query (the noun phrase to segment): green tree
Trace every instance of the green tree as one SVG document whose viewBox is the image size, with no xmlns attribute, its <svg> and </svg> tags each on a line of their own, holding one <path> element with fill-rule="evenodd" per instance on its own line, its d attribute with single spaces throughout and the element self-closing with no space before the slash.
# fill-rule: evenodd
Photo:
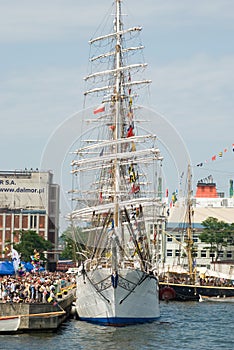
<svg viewBox="0 0 234 350">
<path fill-rule="evenodd" d="M 223 222 L 225 221 L 220 221 L 216 218 L 212 217 L 209 217 L 201 223 L 204 228 L 202 232 L 199 237 L 201 241 L 206 243 L 209 244 L 209 247 L 205 247 L 205 249 L 209 249 L 209 251 L 215 254 L 215 261 L 217 261 L 223 248 L 232 245 L 231 241 L 231 239 L 233 243 L 234 231 L 234 224 L 230 224 Z M 212 257 L 212 262 L 213 260 L 213 255 Z"/>
<path fill-rule="evenodd" d="M 62 242 L 63 250 L 61 254 L 60 253 L 60 258 L 68 259 L 72 259 L 75 263 L 76 262 L 83 259 L 82 254 L 78 254 L 80 253 L 84 250 L 87 244 L 87 234 L 83 232 L 81 228 L 72 226 L 69 226 L 62 234 L 60 238 L 61 244 Z"/>
<path fill-rule="evenodd" d="M 36 231 L 30 230 L 21 230 L 19 233 L 20 238 L 20 242 L 12 246 L 21 254 L 21 260 L 26 262 L 31 261 L 31 256 L 34 255 L 35 248 L 40 255 L 40 260 L 46 261 L 46 259 L 43 252 L 52 248 L 52 246 L 53 246 L 51 242 L 46 240 L 35 232 Z"/>
<path fill-rule="evenodd" d="M 61 235 L 61 239 L 63 246 L 63 250 L 61 254 L 60 253 L 60 258 L 65 259 L 72 259 L 75 263 L 77 259 L 76 254 L 76 244 L 74 240 L 66 235 L 66 233 L 64 233 Z"/>
</svg>

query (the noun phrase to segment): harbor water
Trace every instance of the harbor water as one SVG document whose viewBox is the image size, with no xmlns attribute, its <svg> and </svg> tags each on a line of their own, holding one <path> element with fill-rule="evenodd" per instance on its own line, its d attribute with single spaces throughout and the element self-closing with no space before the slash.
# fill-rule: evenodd
<svg viewBox="0 0 234 350">
<path fill-rule="evenodd" d="M 234 305 L 230 303 L 188 302 L 183 303 L 177 302 L 171 302 L 167 303 L 161 302 L 161 317 L 158 321 L 148 324 L 138 325 L 123 327 L 104 327 L 90 324 L 73 319 L 67 320 L 56 333 L 37 333 L 10 335 L 0 335 L 0 350 L 6 350 L 10 349 L 19 350 L 36 350 L 40 349 L 61 350 L 90 350 L 94 349 L 111 350 L 133 350 L 137 349 L 141 350 L 158 349 L 156 350 L 174 349 L 183 350 L 181 349 L 211 350 L 215 349 L 234 350 L 234 329 L 233 325 Z"/>
</svg>

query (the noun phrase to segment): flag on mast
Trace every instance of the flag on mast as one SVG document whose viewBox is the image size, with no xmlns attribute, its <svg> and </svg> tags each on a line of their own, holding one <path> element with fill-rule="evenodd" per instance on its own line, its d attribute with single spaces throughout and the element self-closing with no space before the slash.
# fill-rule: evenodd
<svg viewBox="0 0 234 350">
<path fill-rule="evenodd" d="M 93 112 L 95 114 L 100 113 L 105 111 L 105 104 L 103 103 L 97 107 Z"/>
<path fill-rule="evenodd" d="M 18 268 L 19 268 L 20 260 L 20 256 L 18 252 L 18 251 L 13 248 L 12 248 L 11 252 L 11 256 L 15 272 L 17 272 Z"/>
</svg>

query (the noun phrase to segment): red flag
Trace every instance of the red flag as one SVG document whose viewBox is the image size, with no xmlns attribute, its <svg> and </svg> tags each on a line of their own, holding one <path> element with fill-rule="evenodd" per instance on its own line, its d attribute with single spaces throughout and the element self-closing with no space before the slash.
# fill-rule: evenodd
<svg viewBox="0 0 234 350">
<path fill-rule="evenodd" d="M 98 106 L 93 112 L 95 114 L 102 112 L 106 111 L 105 110 L 105 104 L 102 104 Z"/>
<path fill-rule="evenodd" d="M 100 203 L 104 202 L 103 201 L 102 191 L 101 193 L 100 191 L 99 198 Z"/>
<path fill-rule="evenodd" d="M 128 129 L 127 134 L 127 138 L 130 137 L 134 136 L 133 128 L 131 125 Z"/>
<path fill-rule="evenodd" d="M 212 157 L 212 161 L 216 160 L 216 155 Z"/>
<path fill-rule="evenodd" d="M 110 127 L 109 125 L 109 128 L 113 133 L 116 127 L 115 126 L 115 125 L 111 125 Z"/>
<path fill-rule="evenodd" d="M 140 190 L 140 186 L 138 185 L 133 184 L 132 186 L 131 193 L 138 193 Z"/>
</svg>

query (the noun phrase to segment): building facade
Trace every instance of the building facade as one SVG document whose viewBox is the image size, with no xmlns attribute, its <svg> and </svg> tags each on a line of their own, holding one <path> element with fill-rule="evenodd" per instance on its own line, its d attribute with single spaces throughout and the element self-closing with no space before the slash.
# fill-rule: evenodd
<svg viewBox="0 0 234 350">
<path fill-rule="evenodd" d="M 203 227 L 201 223 L 209 217 L 213 217 L 230 224 L 234 222 L 234 197 L 225 197 L 223 193 L 218 193 L 216 189 L 216 184 L 212 182 L 198 182 L 195 196 L 192 197 L 192 213 L 191 217 L 192 221 L 192 235 L 194 246 L 194 262 L 197 268 L 213 268 L 215 258 L 214 254 L 207 249 L 208 244 L 200 241 L 199 236 L 203 229 Z M 187 223 L 186 216 L 186 199 L 182 198 L 176 202 L 170 211 L 167 221 L 165 233 L 160 236 L 160 241 L 159 243 L 161 248 L 160 255 L 162 264 L 165 269 L 172 269 L 176 266 L 180 266 L 186 269 L 188 268 L 186 249 L 187 244 L 186 241 L 187 237 L 186 232 Z M 220 252 L 219 264 L 223 262 L 227 263 L 230 269 L 234 269 L 234 247 L 231 243 Z"/>
<path fill-rule="evenodd" d="M 50 265 L 56 264 L 57 258 L 57 254 L 52 252 L 57 250 L 58 242 L 59 218 L 59 186 L 53 183 L 53 175 L 50 171 L 26 170 L 22 171 L 0 171 L 0 258 L 6 258 L 5 252 L 7 247 L 19 242 L 19 234 L 20 230 L 31 230 L 35 231 L 41 236 L 53 244 L 53 250 L 47 256 Z"/>
</svg>

